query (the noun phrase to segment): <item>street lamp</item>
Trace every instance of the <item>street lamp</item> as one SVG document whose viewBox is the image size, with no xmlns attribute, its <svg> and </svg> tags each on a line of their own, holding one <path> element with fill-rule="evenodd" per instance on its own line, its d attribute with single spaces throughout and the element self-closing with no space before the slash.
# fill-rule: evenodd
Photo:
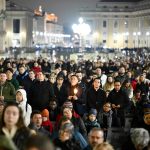
<svg viewBox="0 0 150 150">
<path fill-rule="evenodd" d="M 80 38 L 79 37 L 80 41 L 79 44 L 80 48 L 79 51 L 82 52 L 83 52 L 84 46 L 84 42 L 85 36 L 87 36 L 91 31 L 91 29 L 89 25 L 85 23 L 84 24 L 83 18 L 79 18 L 78 22 L 79 20 L 79 23 L 77 24 L 73 24 L 72 26 L 73 32 L 79 34 Z"/>
</svg>

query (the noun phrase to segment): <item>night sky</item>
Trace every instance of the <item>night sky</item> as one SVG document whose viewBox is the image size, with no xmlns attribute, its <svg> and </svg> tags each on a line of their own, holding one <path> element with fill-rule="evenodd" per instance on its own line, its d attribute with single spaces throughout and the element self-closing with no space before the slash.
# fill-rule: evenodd
<svg viewBox="0 0 150 150">
<path fill-rule="evenodd" d="M 77 22 L 79 17 L 80 17 L 78 12 L 81 7 L 85 7 L 94 8 L 96 6 L 96 2 L 100 1 L 98 0 L 11 0 L 19 5 L 33 9 L 39 6 L 40 5 L 42 5 L 44 11 L 45 11 L 49 12 L 54 13 L 58 16 L 58 20 L 60 24 L 70 24 L 70 25 Z M 136 0 L 102 0 L 105 1 L 138 1 Z"/>
</svg>

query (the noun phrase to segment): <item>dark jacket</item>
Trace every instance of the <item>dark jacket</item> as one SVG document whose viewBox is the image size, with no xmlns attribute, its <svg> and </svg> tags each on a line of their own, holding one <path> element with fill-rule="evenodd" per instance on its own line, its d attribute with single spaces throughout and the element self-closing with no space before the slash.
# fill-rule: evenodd
<svg viewBox="0 0 150 150">
<path fill-rule="evenodd" d="M 54 140 L 54 145 L 62 150 L 81 150 L 80 144 L 78 143 L 73 139 L 68 140 L 64 142 L 63 142 L 57 138 L 57 139 Z"/>
<path fill-rule="evenodd" d="M 79 115 L 83 115 L 85 112 L 84 108 L 85 104 L 85 94 L 80 86 L 81 85 L 76 84 L 78 85 L 72 86 L 69 84 L 67 88 L 68 97 L 69 96 L 74 96 L 74 89 L 76 88 L 78 91 L 76 95 L 78 99 L 76 100 L 72 100 L 73 104 L 73 106 L 75 110 Z"/>
<path fill-rule="evenodd" d="M 100 125 L 97 121 L 97 119 L 93 121 L 90 121 L 88 118 L 85 122 L 85 126 L 88 134 L 92 128 L 97 127 L 98 127 L 99 129 Z"/>
<path fill-rule="evenodd" d="M 15 134 L 12 140 L 19 150 L 24 150 L 24 147 L 26 142 L 29 137 L 30 135 L 31 137 L 31 133 L 29 129 L 24 127 L 19 129 L 18 129 Z M 0 134 L 5 135 L 3 131 L 1 129 Z"/>
<path fill-rule="evenodd" d="M 126 92 L 121 89 L 117 92 L 114 88 L 109 94 L 108 98 L 108 102 L 112 103 L 110 104 L 120 105 L 120 109 L 124 109 L 129 106 L 129 102 L 130 102 L 129 98 Z"/>
<path fill-rule="evenodd" d="M 67 99 L 67 89 L 65 85 L 63 84 L 60 88 L 59 90 L 56 83 L 55 83 L 53 87 L 54 87 L 54 93 L 56 97 L 57 101 L 59 107 L 61 107 L 63 104 Z"/>
<path fill-rule="evenodd" d="M 33 110 L 42 110 L 48 107 L 49 103 L 51 99 L 54 95 L 53 87 L 46 81 L 41 81 L 43 82 L 37 81 L 31 86 L 31 88 L 29 94 L 29 103 L 32 107 Z"/>
<path fill-rule="evenodd" d="M 103 105 L 106 101 L 106 92 L 103 90 L 99 88 L 97 91 L 93 88 L 95 87 L 90 87 L 92 88 L 89 88 L 86 95 L 87 109 L 90 110 L 92 108 L 97 109 L 98 113 L 101 109 L 102 110 Z"/>
<path fill-rule="evenodd" d="M 28 75 L 27 71 L 26 71 L 22 74 L 18 74 L 16 77 L 16 78 L 18 81 L 20 86 L 23 86 L 23 82 L 27 75 Z"/>
</svg>

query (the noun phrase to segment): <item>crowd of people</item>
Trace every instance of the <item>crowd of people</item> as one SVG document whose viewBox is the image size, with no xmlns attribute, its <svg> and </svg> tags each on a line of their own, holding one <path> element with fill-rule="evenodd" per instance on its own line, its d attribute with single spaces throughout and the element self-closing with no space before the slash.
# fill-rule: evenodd
<svg viewBox="0 0 150 150">
<path fill-rule="evenodd" d="M 15 59 L 11 58 L 0 58 L 0 149 L 7 150 L 52 150 L 56 149 L 67 150 L 150 150 L 150 66 L 150 60 L 148 54 L 145 59 L 135 58 L 131 58 L 111 60 L 104 62 L 100 60 L 94 61 L 87 61 L 83 60 L 79 62 L 72 61 L 58 61 L 54 63 L 50 63 L 47 59 L 39 58 L 35 60 L 29 60 L 26 58 Z M 119 130 L 120 137 L 116 139 Z M 120 143 L 118 148 L 115 143 Z"/>
</svg>

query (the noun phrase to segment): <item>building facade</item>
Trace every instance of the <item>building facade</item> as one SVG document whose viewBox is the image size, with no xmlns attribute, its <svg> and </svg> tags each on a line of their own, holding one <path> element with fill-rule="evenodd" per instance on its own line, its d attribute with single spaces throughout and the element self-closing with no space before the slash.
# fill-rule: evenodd
<svg viewBox="0 0 150 150">
<path fill-rule="evenodd" d="M 150 1 L 148 0 L 144 0 L 136 2 L 129 1 L 131 2 L 108 2 L 110 1 L 106 2 L 101 1 L 97 2 L 95 8 L 82 8 L 80 12 L 81 15 L 84 19 L 91 27 L 92 31 L 92 35 L 91 35 L 93 42 L 93 44 L 95 44 L 99 46 L 104 46 L 108 48 L 123 48 L 127 47 L 132 48 L 137 47 L 135 48 L 142 47 L 150 47 Z M 92 36 L 95 35 L 97 36 Z"/>
</svg>

